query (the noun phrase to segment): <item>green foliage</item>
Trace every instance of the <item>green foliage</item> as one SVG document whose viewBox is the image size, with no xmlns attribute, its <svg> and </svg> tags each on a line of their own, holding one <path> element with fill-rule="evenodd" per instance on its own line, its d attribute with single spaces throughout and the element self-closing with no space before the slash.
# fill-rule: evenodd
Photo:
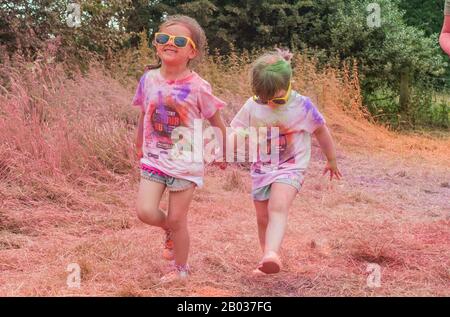
<svg viewBox="0 0 450 317">
<path fill-rule="evenodd" d="M 32 60 L 47 49 L 47 42 L 53 38 L 59 38 L 61 43 L 58 58 L 82 64 L 93 55 L 109 60 L 112 55 L 117 56 L 123 48 L 139 48 L 134 73 L 151 53 L 142 46 L 148 46 L 149 39 L 166 15 L 185 14 L 194 17 L 205 29 L 209 42 L 209 49 L 216 54 L 227 55 L 282 46 L 313 53 L 321 65 L 330 64 L 337 66 L 356 61 L 359 69 L 364 100 L 370 111 L 380 119 L 396 117 L 402 111 L 401 117 L 409 116 L 408 121 L 415 122 L 415 114 L 427 111 L 445 111 L 449 108 L 432 105 L 427 98 L 418 96 L 418 91 L 425 93 L 424 86 L 432 92 L 444 88 L 441 84 L 431 87 L 424 85 L 427 78 L 449 77 L 448 57 L 443 55 L 437 40 L 443 17 L 443 0 L 274 0 L 192 0 L 113 0 L 109 1 L 93 0 L 82 1 L 81 28 L 69 28 L 66 23 L 66 7 L 72 0 L 17 0 L 0 3 L 0 33 L 1 47 L 11 55 L 16 52 Z M 367 5 L 373 1 L 381 5 L 381 27 L 370 28 L 367 22 Z M 408 109 L 400 109 L 398 98 L 401 85 L 408 98 Z M 400 85 L 401 74 L 406 73 L 411 80 Z M 435 115 L 429 115 L 430 120 L 437 120 Z M 386 111 L 380 116 L 379 110 Z"/>
<path fill-rule="evenodd" d="M 10 55 L 17 52 L 29 59 L 34 59 L 47 49 L 47 42 L 55 38 L 60 39 L 59 59 L 72 57 L 76 60 L 81 61 L 89 55 L 95 54 L 102 57 L 106 57 L 113 52 L 123 47 L 130 37 L 131 33 L 127 31 L 126 14 L 131 4 L 131 0 L 112 0 L 107 2 L 94 0 L 81 1 L 81 25 L 77 27 L 70 27 L 67 23 L 68 12 L 67 8 L 69 4 L 75 2 L 67 0 L 16 0 L 9 2 L 1 2 L 0 7 L 0 37 L 1 43 Z"/>
<path fill-rule="evenodd" d="M 394 126 L 409 126 L 405 122 L 413 125 L 425 122 L 422 118 L 434 116 L 424 114 L 432 111 L 429 99 L 412 93 L 418 91 L 428 94 L 432 93 L 435 88 L 430 86 L 428 91 L 422 89 L 424 79 L 429 77 L 444 76 L 448 64 L 442 56 L 437 40 L 437 34 L 427 37 L 424 31 L 414 26 L 407 25 L 403 19 L 403 12 L 398 9 L 398 1 L 386 0 L 376 1 L 381 7 L 381 26 L 377 28 L 371 28 L 367 26 L 367 5 L 373 1 L 367 0 L 350 0 L 338 9 L 331 27 L 331 32 L 330 54 L 337 54 L 341 60 L 350 59 L 357 59 L 361 68 L 362 89 L 365 103 L 373 114 Z M 406 92 L 406 109 L 401 108 L 399 98 L 402 73 L 406 73 L 411 80 L 403 85 L 410 88 Z"/>
<path fill-rule="evenodd" d="M 442 28 L 443 16 L 443 11 L 445 0 L 401 0 L 399 3 L 399 8 L 405 11 L 404 19 L 407 24 L 413 26 L 417 27 L 425 32 L 426 36 L 429 36 L 440 32 Z"/>
</svg>

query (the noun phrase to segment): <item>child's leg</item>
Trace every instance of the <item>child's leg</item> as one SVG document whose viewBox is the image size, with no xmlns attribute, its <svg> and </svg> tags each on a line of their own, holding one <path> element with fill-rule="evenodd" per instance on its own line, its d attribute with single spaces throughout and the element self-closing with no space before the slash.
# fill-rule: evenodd
<svg viewBox="0 0 450 317">
<path fill-rule="evenodd" d="M 268 213 L 268 200 L 264 201 L 258 201 L 254 200 L 254 207 L 255 205 L 257 219 L 258 233 L 260 245 L 263 252 L 265 251 L 265 240 L 267 227 L 269 218 Z"/>
<path fill-rule="evenodd" d="M 287 223 L 288 210 L 297 193 L 297 189 L 290 185 L 282 183 L 273 183 L 271 186 L 270 198 L 268 204 L 268 210 L 269 220 L 266 232 L 265 241 L 265 248 L 264 253 L 267 254 L 271 252 L 278 253 L 284 236 Z"/>
<path fill-rule="evenodd" d="M 177 265 L 186 265 L 188 257 L 190 243 L 187 225 L 187 215 L 189 208 L 189 206 L 192 200 L 195 187 L 191 187 L 182 191 L 173 191 L 169 193 L 169 205 L 167 221 L 167 225 L 172 232 L 172 238 L 174 243 L 175 263 Z"/>
<path fill-rule="evenodd" d="M 166 186 L 161 183 L 151 181 L 141 177 L 137 203 L 137 215 L 140 220 L 145 223 L 154 226 L 160 227 L 166 230 L 167 228 L 166 220 L 166 216 L 164 212 L 159 209 L 159 204 Z"/>
</svg>

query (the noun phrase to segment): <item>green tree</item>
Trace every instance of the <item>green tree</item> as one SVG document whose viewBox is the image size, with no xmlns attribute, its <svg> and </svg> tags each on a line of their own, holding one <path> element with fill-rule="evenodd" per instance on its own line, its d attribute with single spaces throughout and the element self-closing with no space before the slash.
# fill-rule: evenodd
<svg viewBox="0 0 450 317">
<path fill-rule="evenodd" d="M 339 55 L 341 59 L 355 58 L 360 62 L 363 76 L 363 90 L 367 96 L 380 87 L 388 87 L 397 91 L 400 98 L 400 110 L 408 112 L 409 102 L 409 87 L 413 78 L 419 80 L 425 76 L 438 76 L 443 74 L 447 65 L 440 52 L 436 37 L 427 37 L 424 31 L 406 24 L 403 19 L 403 12 L 398 9 L 398 0 L 379 0 L 378 2 L 381 6 L 381 26 L 372 28 L 367 25 L 367 5 L 373 1 L 367 0 L 349 0 L 344 7 L 339 8 L 331 27 L 331 34 L 330 51 Z"/>
<path fill-rule="evenodd" d="M 126 28 L 126 13 L 132 0 L 115 0 L 107 1 L 87 0 L 81 2 L 81 25 L 77 27 L 72 27 L 67 23 L 68 5 L 75 1 L 63 0 L 14 0 L 0 3 L 0 38 L 2 46 L 11 54 L 18 51 L 27 58 L 31 59 L 36 58 L 36 54 L 45 49 L 45 41 L 57 37 L 61 39 L 61 57 L 69 55 L 75 56 L 82 60 L 83 52 L 93 52 L 104 57 L 108 52 L 120 49 L 128 40 L 130 35 Z"/>
<path fill-rule="evenodd" d="M 250 50 L 257 48 L 272 48 L 278 44 L 294 49 L 299 47 L 314 46 L 326 47 L 327 28 L 332 11 L 337 9 L 332 5 L 343 1 L 337 0 L 321 0 L 315 1 L 309 0 L 291 1 L 263 0 L 245 0 L 241 1 L 223 0 L 200 0 L 182 4 L 176 8 L 181 12 L 195 17 L 205 28 L 211 48 L 219 50 L 223 53 L 228 53 L 231 47 Z"/>
<path fill-rule="evenodd" d="M 443 19 L 443 11 L 445 0 L 401 0 L 399 3 L 399 8 L 405 12 L 404 18 L 405 22 L 409 25 L 414 26 L 424 31 L 427 36 L 430 36 L 441 31 Z"/>
</svg>

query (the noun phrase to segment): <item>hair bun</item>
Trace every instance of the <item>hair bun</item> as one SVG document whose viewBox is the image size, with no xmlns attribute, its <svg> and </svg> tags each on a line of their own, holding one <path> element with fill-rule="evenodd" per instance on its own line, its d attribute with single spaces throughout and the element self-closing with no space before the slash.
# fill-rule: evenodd
<svg viewBox="0 0 450 317">
<path fill-rule="evenodd" d="M 276 48 L 277 53 L 288 62 L 292 62 L 291 61 L 293 57 L 293 54 L 288 50 L 290 49 L 283 48 L 285 49 Z"/>
</svg>

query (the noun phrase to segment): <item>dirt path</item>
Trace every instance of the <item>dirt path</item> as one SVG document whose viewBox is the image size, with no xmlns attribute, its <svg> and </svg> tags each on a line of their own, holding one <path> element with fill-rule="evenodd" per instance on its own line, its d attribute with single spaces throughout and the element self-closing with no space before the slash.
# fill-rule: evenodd
<svg viewBox="0 0 450 317">
<path fill-rule="evenodd" d="M 100 202 L 95 210 L 73 209 L 68 203 L 19 209 L 5 203 L 1 205 L 0 213 L 3 217 L 0 235 L 0 295 L 51 295 L 216 296 L 344 296 L 400 295 L 405 296 L 432 295 L 450 296 L 450 166 L 429 166 L 417 160 L 407 160 L 394 156 L 351 153 L 341 154 L 339 160 L 345 179 L 331 186 L 319 176 L 323 165 L 316 147 L 305 185 L 291 210 L 288 230 L 282 253 L 285 269 L 275 277 L 254 278 L 249 274 L 260 258 L 253 207 L 249 197 L 250 184 L 247 172 L 230 169 L 224 171 L 209 169 L 204 189 L 198 190 L 192 205 L 190 217 L 192 276 L 189 285 L 166 287 L 158 284 L 167 264 L 161 259 L 162 231 L 145 226 L 136 219 L 133 208 L 137 184 L 123 184 L 120 191 L 109 191 L 107 184 L 90 194 Z M 67 287 L 67 265 L 76 262 L 82 269 L 81 289 Z M 366 270 L 369 263 L 376 263 L 380 269 L 380 288 L 368 288 Z"/>
</svg>

